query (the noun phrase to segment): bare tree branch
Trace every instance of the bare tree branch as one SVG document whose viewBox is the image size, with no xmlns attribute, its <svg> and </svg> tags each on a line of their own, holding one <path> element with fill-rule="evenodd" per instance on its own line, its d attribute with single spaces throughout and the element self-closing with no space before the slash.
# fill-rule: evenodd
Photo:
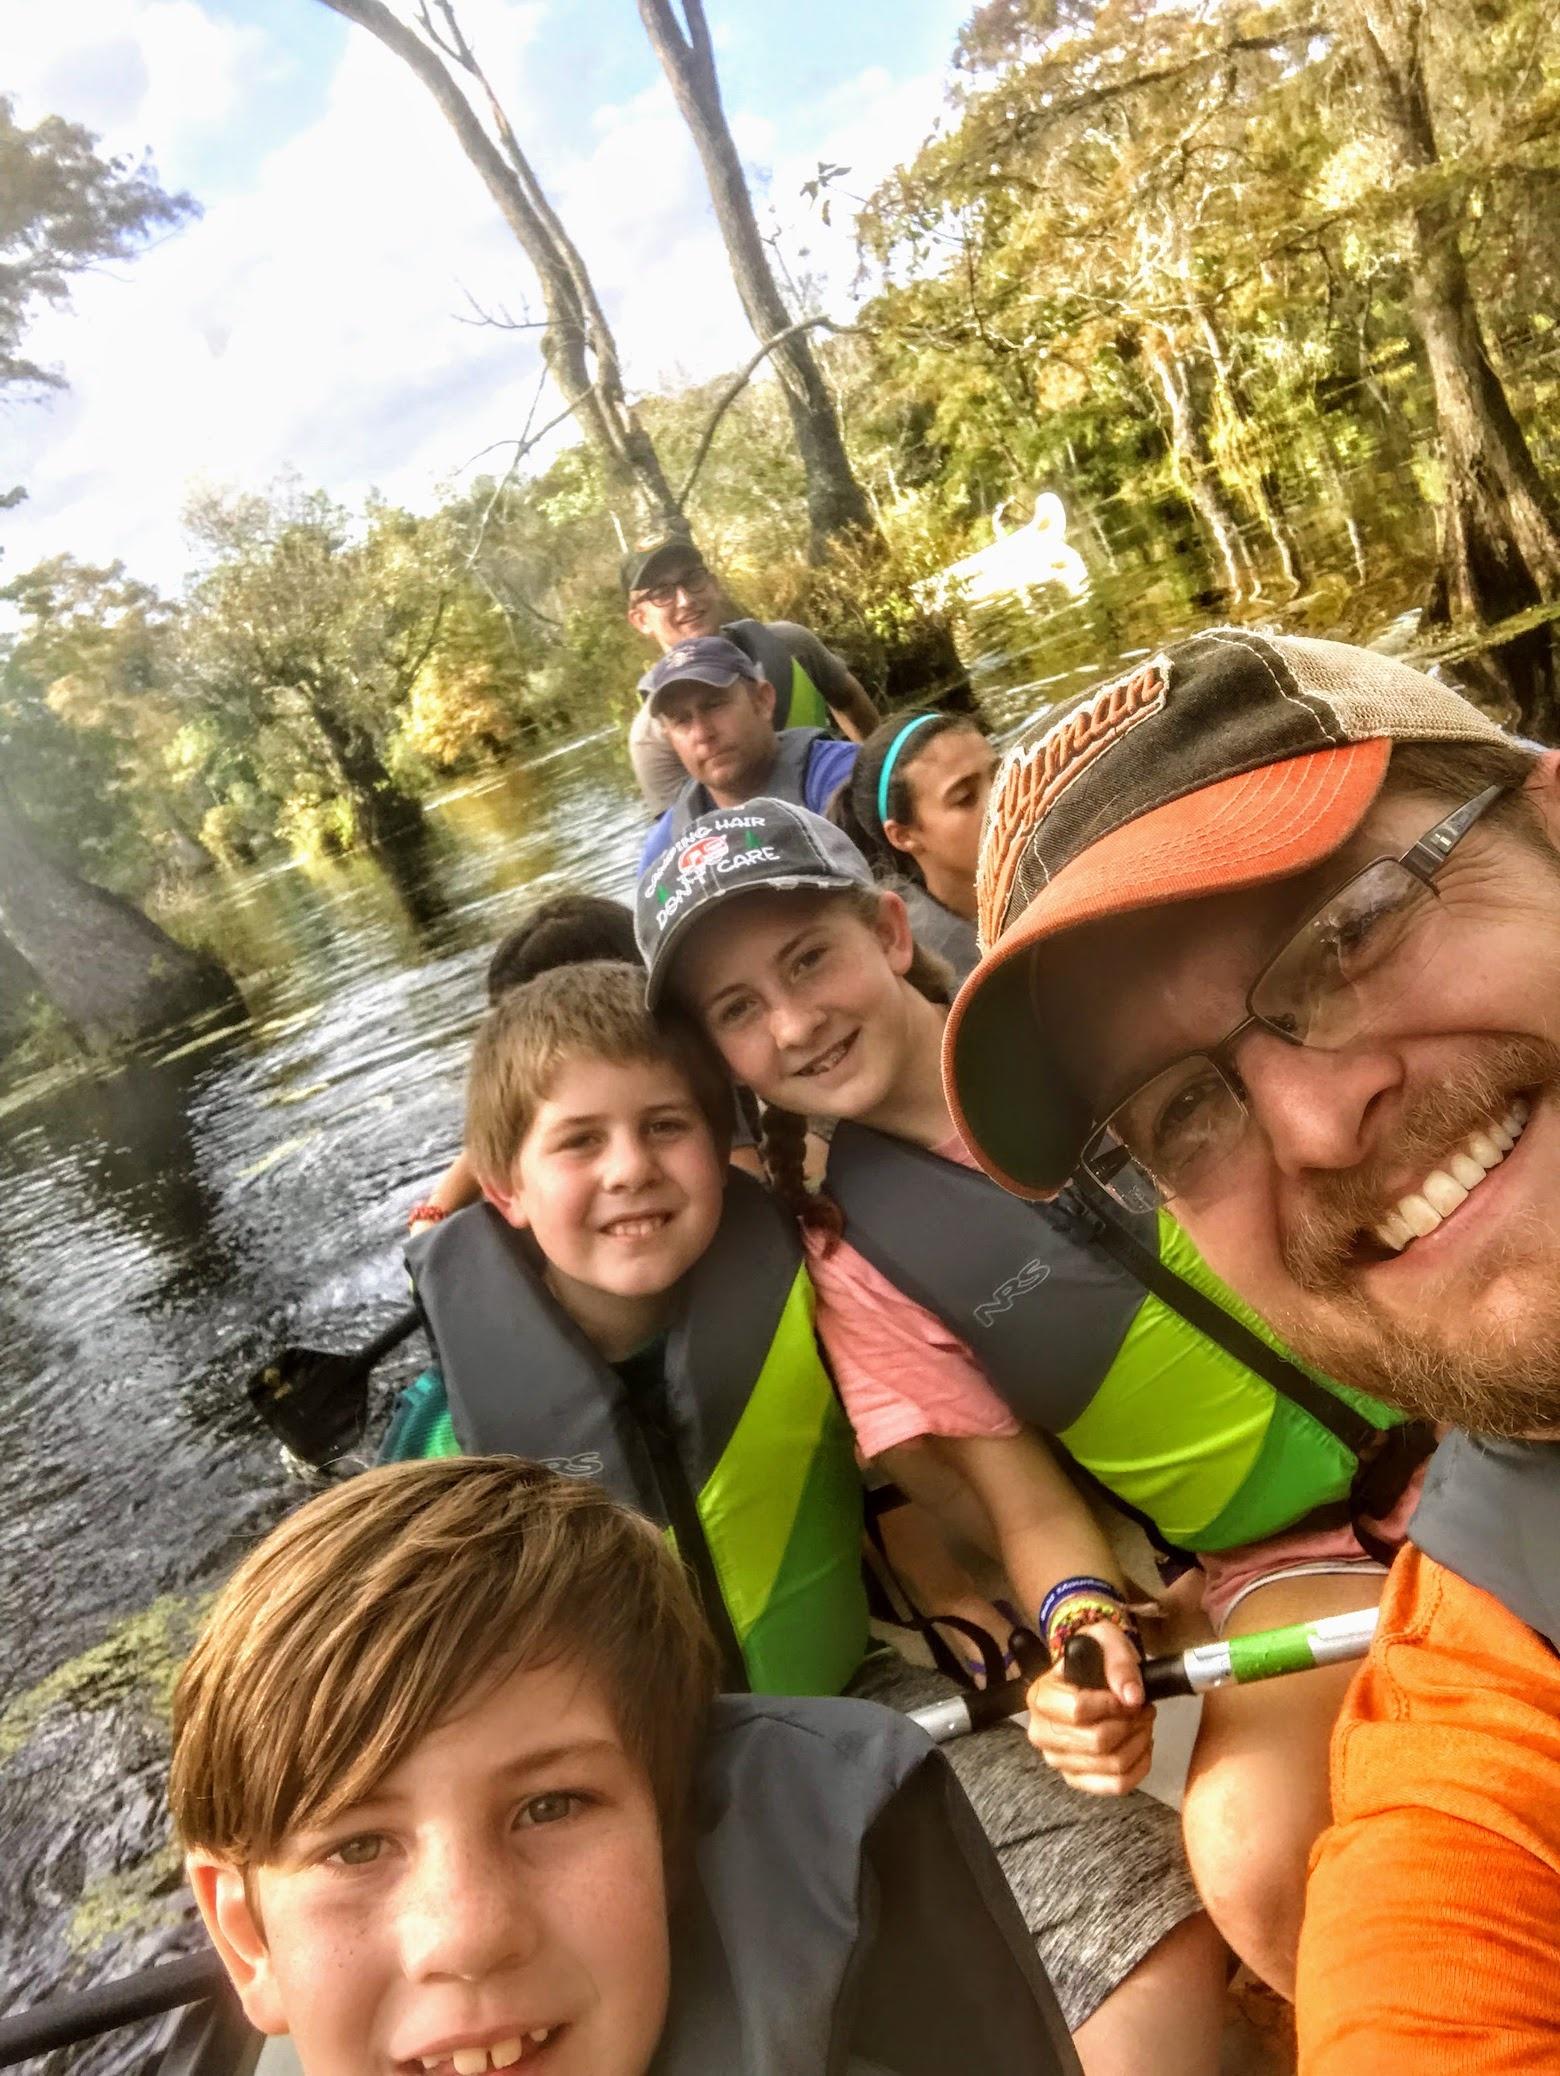
<svg viewBox="0 0 1560 2076">
<path fill-rule="evenodd" d="M 323 0 L 323 4 L 367 30 L 406 64 L 427 88 L 537 274 L 548 319 L 542 330 L 542 353 L 569 411 L 583 410 L 586 427 L 618 485 L 629 492 L 647 520 L 671 532 L 682 524 L 652 442 L 626 398 L 614 339 L 582 258 L 547 199 L 455 15 L 451 0 L 418 0 L 421 35 L 380 0 Z M 462 68 L 480 87 L 499 141 L 495 142 L 444 60 Z"/>
<path fill-rule="evenodd" d="M 504 306 L 499 305 L 499 314 L 495 315 L 483 308 L 468 288 L 462 287 L 462 292 L 473 314 L 465 317 L 455 312 L 455 321 L 478 328 L 493 328 L 516 333 L 545 330 L 549 320 L 512 319 Z"/>
<path fill-rule="evenodd" d="M 685 507 L 708 455 L 720 422 L 762 363 L 778 348 L 795 336 L 817 329 L 824 329 L 836 334 L 855 333 L 859 327 L 838 324 L 828 317 L 820 315 L 797 321 L 763 343 L 721 393 L 700 437 L 688 475 L 677 493 L 678 504 Z"/>
</svg>

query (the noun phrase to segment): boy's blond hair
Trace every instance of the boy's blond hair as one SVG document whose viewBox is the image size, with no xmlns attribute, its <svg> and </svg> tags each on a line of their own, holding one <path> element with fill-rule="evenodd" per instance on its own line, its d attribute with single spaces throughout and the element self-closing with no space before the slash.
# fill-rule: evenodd
<svg viewBox="0 0 1560 2076">
<path fill-rule="evenodd" d="M 432 1728 L 480 1690 L 517 1669 L 567 1661 L 597 1675 L 626 1750 L 647 1768 L 669 1854 L 679 1844 L 697 1749 L 715 1684 L 715 1650 L 678 1560 L 652 1524 L 588 1484 L 515 1457 L 470 1457 L 379 1467 L 315 1497 L 284 1521 L 244 1560 L 217 1599 L 174 1691 L 170 1803 L 180 1843 L 246 1869 L 275 1861 L 289 1832 L 321 1824 L 365 1798 Z"/>
<path fill-rule="evenodd" d="M 626 964 L 594 961 L 553 969 L 511 991 L 494 1007 L 478 1032 L 468 1077 L 465 1146 L 478 1177 L 507 1184 L 523 1142 L 562 1065 L 579 1058 L 617 1063 L 664 1062 L 680 1073 L 709 1125 L 723 1158 L 729 1149 L 735 1098 L 721 1058 L 699 1029 L 681 1015 L 653 1018 L 645 1005 L 644 971 Z"/>
</svg>

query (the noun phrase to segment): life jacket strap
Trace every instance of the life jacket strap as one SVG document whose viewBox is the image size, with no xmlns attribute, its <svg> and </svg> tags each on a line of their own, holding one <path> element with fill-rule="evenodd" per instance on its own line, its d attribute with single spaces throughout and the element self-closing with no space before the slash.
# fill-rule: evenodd
<svg viewBox="0 0 1560 2076">
<path fill-rule="evenodd" d="M 1362 1518 L 1385 1519 L 1398 1503 L 1416 1472 L 1432 1455 L 1438 1443 L 1434 1426 L 1427 1421 L 1417 1420 L 1380 1432 L 1374 1445 L 1364 1455 L 1349 1494 L 1350 1518 L 1355 1534 L 1369 1553 L 1390 1566 L 1397 1552 L 1366 1526 Z"/>
<path fill-rule="evenodd" d="M 922 1639 L 936 1670 L 966 1690 L 976 1684 L 968 1662 L 950 1646 L 941 1631 L 950 1630 L 973 1645 L 979 1657 L 981 1684 L 998 1686 L 1008 1677 L 1004 1648 L 983 1626 L 967 1618 L 953 1615 L 927 1615 L 920 1607 L 896 1569 L 886 1547 L 881 1525 L 882 1514 L 907 1501 L 895 1486 L 879 1488 L 895 1497 L 870 1505 L 877 1493 L 869 1493 L 865 1519 L 868 1547 L 863 1559 L 863 1575 L 867 1590 L 869 1615 L 883 1625 L 912 1631 Z"/>
<path fill-rule="evenodd" d="M 1078 1222 L 1087 1234 L 1151 1293 L 1337 1439 L 1359 1459 L 1373 1454 L 1382 1430 L 1347 1402 L 1336 1396 L 1183 1277 L 1167 1267 L 1120 1224 L 1090 1204 L 1070 1194 L 1044 1210 Z"/>
</svg>

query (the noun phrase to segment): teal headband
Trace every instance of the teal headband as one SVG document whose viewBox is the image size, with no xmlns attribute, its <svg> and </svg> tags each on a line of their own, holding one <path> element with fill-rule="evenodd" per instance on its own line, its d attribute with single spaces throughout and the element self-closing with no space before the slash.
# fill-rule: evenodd
<svg viewBox="0 0 1560 2076">
<path fill-rule="evenodd" d="M 903 745 L 912 734 L 924 725 L 940 717 L 934 712 L 925 712 L 911 718 L 901 728 L 892 741 L 880 771 L 877 796 L 877 806 L 880 825 L 886 822 L 888 811 L 888 793 L 893 770 Z"/>
</svg>

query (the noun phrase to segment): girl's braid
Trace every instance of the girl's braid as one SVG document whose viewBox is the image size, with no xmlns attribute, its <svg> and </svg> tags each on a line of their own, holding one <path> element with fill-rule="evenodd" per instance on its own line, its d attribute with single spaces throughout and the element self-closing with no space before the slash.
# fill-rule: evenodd
<svg viewBox="0 0 1560 2076">
<path fill-rule="evenodd" d="M 774 1193 L 807 1230 L 824 1238 L 824 1253 L 830 1252 L 844 1232 L 843 1213 L 831 1198 L 808 1188 L 805 1171 L 807 1124 L 801 1115 L 772 1105 L 764 1110 L 761 1154 Z"/>
</svg>

